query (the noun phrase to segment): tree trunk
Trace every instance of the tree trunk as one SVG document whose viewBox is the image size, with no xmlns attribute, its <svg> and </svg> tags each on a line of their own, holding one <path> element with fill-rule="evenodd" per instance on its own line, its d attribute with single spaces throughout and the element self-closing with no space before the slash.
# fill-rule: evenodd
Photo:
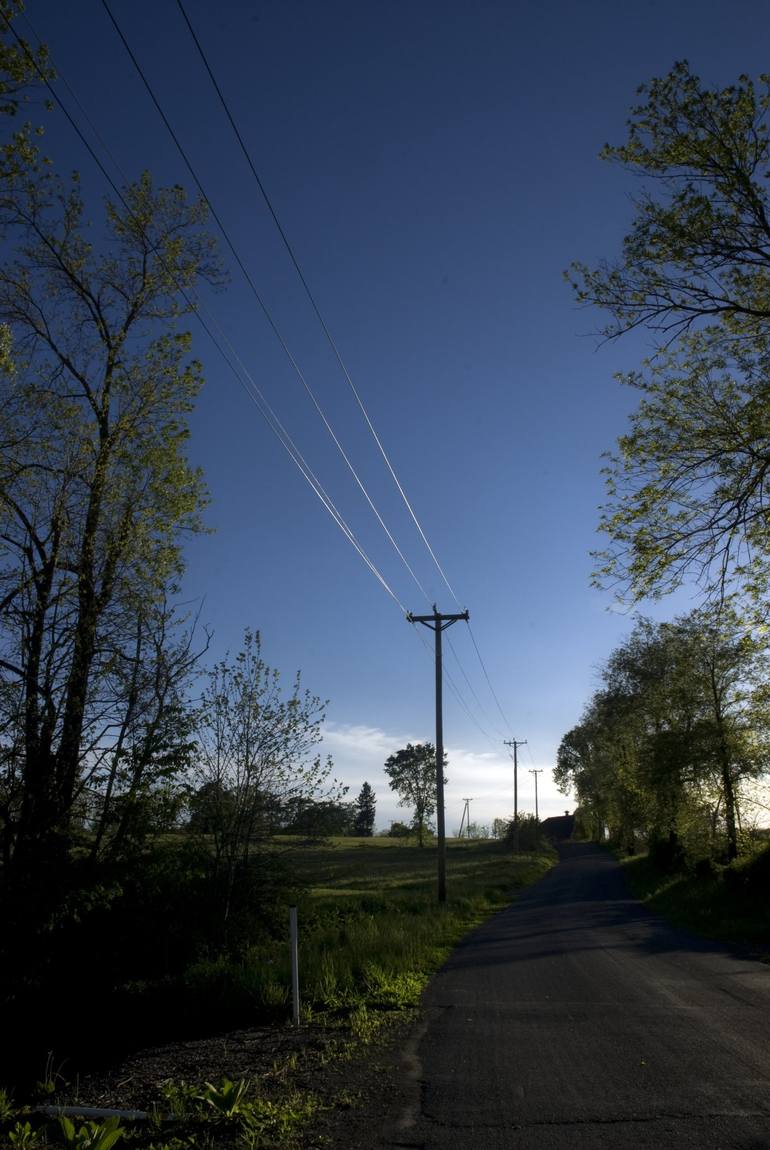
<svg viewBox="0 0 770 1150">
<path fill-rule="evenodd" d="M 725 809 L 725 818 L 727 838 L 727 857 L 730 862 L 738 856 L 738 844 L 735 790 L 731 767 L 731 758 L 727 741 L 719 688 L 714 667 L 712 665 L 710 673 L 715 720 L 718 734 L 717 751 Z"/>
</svg>

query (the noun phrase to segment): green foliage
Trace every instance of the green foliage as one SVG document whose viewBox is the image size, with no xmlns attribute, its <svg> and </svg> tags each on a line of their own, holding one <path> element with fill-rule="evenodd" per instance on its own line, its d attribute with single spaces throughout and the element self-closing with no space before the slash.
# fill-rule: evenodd
<svg viewBox="0 0 770 1150">
<path fill-rule="evenodd" d="M 8 875 L 46 915 L 65 876 L 70 847 L 82 824 L 98 825 L 97 845 L 115 838 L 124 846 L 138 831 L 132 815 L 142 805 L 144 821 L 152 796 L 185 763 L 184 695 L 194 655 L 166 599 L 181 571 L 180 533 L 198 529 L 205 493 L 200 475 L 186 460 L 187 418 L 201 383 L 200 366 L 189 358 L 190 338 L 175 325 L 189 306 L 183 293 L 215 272 L 201 204 L 189 204 L 180 188 L 156 189 L 147 175 L 125 190 L 127 207 L 107 203 L 105 233 L 95 237 L 76 183 L 64 188 L 49 172 L 17 177 L 3 194 L 14 215 L 7 234 L 14 247 L 0 269 L 0 317 L 24 352 L 13 373 L 0 378 L 0 588 L 4 609 L 0 621 L 0 761 L 0 847 Z M 107 834 L 106 823 L 122 804 Z"/>
<path fill-rule="evenodd" d="M 387 836 L 393 838 L 408 838 L 412 836 L 413 832 L 413 828 L 401 821 L 396 820 L 391 822 L 390 826 L 387 832 Z"/>
<path fill-rule="evenodd" d="M 198 753 L 196 772 L 201 791 L 207 795 L 206 816 L 210 831 L 215 867 L 231 879 L 239 863 L 247 863 L 253 842 L 265 838 L 280 820 L 281 806 L 318 797 L 337 799 L 342 789 L 331 778 L 332 762 L 315 753 L 325 712 L 325 703 L 302 689 L 299 672 L 289 693 L 282 692 L 278 671 L 269 667 L 262 658 L 259 632 L 245 630 L 243 647 L 234 659 L 227 657 L 208 672 L 196 718 Z"/>
<path fill-rule="evenodd" d="M 15 1109 L 11 1094 L 4 1088 L 0 1088 L 0 1122 L 5 1122 L 12 1118 L 15 1113 Z"/>
<path fill-rule="evenodd" d="M 263 1098 L 255 1099 L 244 1106 L 241 1114 L 242 1130 L 241 1136 L 243 1145 L 249 1150 L 270 1150 L 274 1147 L 290 1144 L 302 1128 L 311 1119 L 318 1109 L 318 1103 L 312 1095 L 295 1092 L 278 1102 Z"/>
<path fill-rule="evenodd" d="M 40 1133 L 33 1128 L 29 1120 L 22 1121 L 18 1120 L 15 1124 L 8 1132 L 6 1136 L 11 1146 L 26 1147 L 34 1146 L 40 1143 L 41 1139 Z"/>
<path fill-rule="evenodd" d="M 523 852 L 541 852 L 549 850 L 549 843 L 543 831 L 540 821 L 531 813 L 518 814 L 517 827 L 513 819 L 507 821 L 504 840 L 508 847 L 514 847 Z"/>
<path fill-rule="evenodd" d="M 200 1098 L 198 1089 L 194 1086 L 183 1081 L 175 1081 L 170 1079 L 161 1085 L 161 1094 L 168 1106 L 171 1116 L 177 1120 L 183 1120 L 198 1114 Z"/>
<path fill-rule="evenodd" d="M 373 835 L 376 815 L 376 798 L 373 790 L 369 783 L 365 781 L 362 786 L 361 790 L 355 801 L 352 833 L 357 836 L 368 837 Z"/>
<path fill-rule="evenodd" d="M 565 736 L 559 748 L 555 778 L 562 790 L 577 792 L 581 826 L 599 840 L 607 833 L 630 851 L 641 841 L 674 866 L 680 855 L 699 858 L 709 853 L 735 858 L 739 848 L 738 815 L 741 782 L 766 772 L 770 759 L 770 713 L 767 708 L 766 652 L 727 608 L 715 621 L 707 611 L 696 611 L 671 623 L 655 624 L 641 618 L 630 638 L 613 652 L 603 671 L 604 687 L 595 694 L 580 723 Z"/>
<path fill-rule="evenodd" d="M 354 813 L 353 804 L 332 799 L 318 800 L 305 797 L 298 797 L 281 804 L 280 818 L 282 833 L 315 837 L 352 834 L 354 825 Z"/>
<path fill-rule="evenodd" d="M 207 1081 L 196 1097 L 221 1118 L 232 1119 L 241 1113 L 248 1088 L 248 1081 L 241 1079 L 237 1083 L 225 1077 L 218 1087 Z"/>
<path fill-rule="evenodd" d="M 384 770 L 389 779 L 391 789 L 399 793 L 399 806 L 410 806 L 414 808 L 413 824 L 420 846 L 424 845 L 427 835 L 431 829 L 429 820 L 436 810 L 437 799 L 436 750 L 431 743 L 408 745 L 386 759 Z M 448 760 L 444 754 L 444 767 Z"/>
<path fill-rule="evenodd" d="M 770 104 L 770 79 L 760 75 L 757 87 L 745 74 L 733 86 L 709 89 L 682 60 L 665 76 L 637 89 L 645 101 L 632 108 L 626 143 L 616 146 L 606 145 L 601 155 L 647 180 L 633 201 L 636 213 L 632 226 L 624 239 L 621 260 L 592 271 L 583 265 L 573 265 L 573 276 L 579 299 L 605 307 L 612 317 L 607 335 L 645 324 L 667 335 L 690 327 L 694 317 L 723 316 L 726 323 L 751 325 L 770 317 L 770 268 L 765 251 L 770 227 L 766 213 L 769 154 L 766 118 Z"/>
<path fill-rule="evenodd" d="M 603 333 L 611 337 L 643 325 L 657 335 L 662 346 L 642 370 L 621 378 L 642 393 L 639 407 L 606 470 L 609 501 L 600 523 L 612 542 L 600 558 L 597 580 L 635 598 L 664 593 L 693 577 L 708 592 L 723 593 L 729 586 L 763 600 L 770 584 L 770 536 L 765 508 L 767 496 L 768 363 L 770 306 L 770 149 L 767 120 L 770 103 L 770 80 L 763 74 L 756 84 L 746 75 L 725 88 L 707 88 L 683 61 L 666 76 L 638 89 L 644 100 L 631 110 L 626 143 L 605 147 L 603 156 L 642 178 L 642 191 L 633 199 L 635 214 L 618 259 L 592 269 L 576 263 L 570 275 L 579 300 L 602 308 L 611 317 Z"/>
<path fill-rule="evenodd" d="M 15 119 L 21 109 L 41 88 L 43 81 L 53 79 L 54 73 L 50 65 L 48 49 L 45 45 L 35 46 L 27 42 L 14 26 L 17 15 L 23 11 L 23 4 L 18 0 L 0 0 L 0 116 Z M 43 131 L 26 122 L 7 135 L 0 145 L 0 221 L 10 209 L 4 198 L 5 188 L 22 175 L 34 171 L 38 161 L 38 151 L 34 138 Z"/>
<path fill-rule="evenodd" d="M 748 944 L 770 949 L 770 911 L 767 900 L 767 886 L 770 875 L 770 852 L 768 848 L 757 850 L 754 843 L 754 850 L 727 866 L 714 865 L 709 859 L 707 867 L 699 864 L 677 871 L 661 865 L 649 856 L 634 856 L 623 861 L 624 871 L 635 895 L 646 903 L 650 909 L 673 922 L 703 935 L 728 942 Z"/>
<path fill-rule="evenodd" d="M 232 1131 L 226 1143 L 262 1150 L 293 1144 L 293 1139 L 317 1110 L 317 1103 L 312 1095 L 289 1091 L 279 1098 L 249 1097 L 249 1083 L 243 1080 L 234 1082 L 226 1078 L 217 1086 L 206 1081 L 200 1089 L 187 1083 L 170 1081 L 164 1085 L 163 1093 L 175 1119 L 196 1130 L 194 1134 L 184 1138 L 174 1138 L 163 1144 L 152 1144 L 148 1150 L 181 1150 L 187 1146 L 200 1146 L 206 1142 L 205 1125 L 225 1123 Z"/>
<path fill-rule="evenodd" d="M 770 346 L 770 327 L 727 340 L 721 331 L 711 328 L 683 335 L 674 346 L 663 349 L 638 372 L 624 376 L 621 381 L 641 392 L 639 405 L 604 470 L 610 500 L 603 510 L 600 527 L 612 540 L 609 549 L 599 555 L 596 583 L 629 590 L 635 599 L 661 596 L 691 579 L 712 592 L 742 591 L 758 602 L 766 595 L 770 570 L 770 534 L 766 512 L 767 428 L 770 421 L 770 393 L 765 379 Z"/>
<path fill-rule="evenodd" d="M 448 905 L 440 908 L 435 897 L 435 852 L 384 837 L 349 846 L 350 840 L 295 849 L 295 865 L 312 887 L 299 909 L 302 1008 L 350 1015 L 364 1006 L 373 1017 L 358 1019 L 364 1030 L 375 1025 L 374 1014 L 414 1006 L 427 980 L 463 933 L 508 902 L 517 888 L 540 877 L 553 861 L 552 852 L 513 857 L 501 845 L 476 842 L 451 843 L 448 852 Z M 288 944 L 281 939 L 252 948 L 238 960 L 222 958 L 215 963 L 200 963 L 190 975 L 199 1001 L 221 1003 L 236 1016 L 244 1017 L 247 1009 L 287 1014 L 290 979 Z"/>
<path fill-rule="evenodd" d="M 65 1115 L 61 1115 L 59 1119 L 62 1141 L 73 1150 L 110 1150 L 125 1133 L 124 1128 L 120 1126 L 120 1119 L 116 1116 L 110 1117 L 101 1122 L 91 1121 L 86 1122 L 77 1127 L 73 1121 Z"/>
</svg>

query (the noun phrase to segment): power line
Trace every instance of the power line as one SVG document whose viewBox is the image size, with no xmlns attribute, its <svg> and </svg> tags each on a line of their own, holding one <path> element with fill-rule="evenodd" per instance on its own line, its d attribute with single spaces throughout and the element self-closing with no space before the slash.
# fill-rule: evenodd
<svg viewBox="0 0 770 1150">
<path fill-rule="evenodd" d="M 178 289 L 215 347 L 247 395 L 337 526 L 387 593 L 405 615 L 406 609 L 368 555 L 268 400 L 216 318 L 210 312 L 206 320 L 201 303 L 195 300 L 177 284 Z M 133 216 L 130 206 L 59 96 L 46 80 L 48 89 L 95 164 L 129 214 Z M 64 74 L 59 71 L 56 78 L 64 85 L 96 139 L 126 184 L 130 181 Z M 447 667 L 443 670 L 449 687 L 467 716 L 485 738 L 494 744 L 496 740 L 475 717 Z M 485 716 L 486 712 L 448 635 L 451 651 L 474 699 Z M 39 43 L 40 38 L 26 15 L 25 21 Z M 429 603 L 427 593 L 419 580 L 415 581 Z M 218 338 L 211 329 L 213 324 L 217 328 Z"/>
<path fill-rule="evenodd" d="M 484 718 L 490 721 L 490 725 L 494 726 L 486 710 L 472 684 L 466 672 L 462 662 L 448 634 L 446 638 L 451 652 L 457 663 L 463 677 Z M 490 740 L 496 743 L 498 739 L 491 739 L 490 735 Z M 498 731 L 498 735 L 502 736 L 503 732 Z"/>
<path fill-rule="evenodd" d="M 121 42 L 177 149 L 201 196 L 207 205 L 229 249 L 271 329 L 315 407 L 317 412 L 355 481 L 391 544 L 419 589 L 428 597 L 422 585 L 384 521 L 325 413 L 314 391 L 298 363 L 244 263 L 223 222 L 208 196 L 202 183 L 187 153 L 168 118 L 155 92 L 110 8 L 108 0 L 100 0 Z"/>
<path fill-rule="evenodd" d="M 119 38 L 199 191 L 207 205 L 243 275 L 296 374 L 312 401 L 329 434 L 388 539 L 423 596 L 429 602 L 428 594 L 384 521 L 341 443 L 314 392 L 297 362 L 243 262 L 222 221 L 212 204 L 195 169 L 106 0 L 100 0 Z M 322 315 L 297 258 L 278 217 L 204 51 L 181 1 L 177 0 L 177 4 L 238 142 L 318 320 L 352 391 L 406 506 L 435 565 L 457 605 L 461 604 L 422 528 L 379 438 L 337 346 Z M 493 687 L 472 632 L 471 637 L 491 692 L 506 728 L 510 727 Z M 461 671 L 470 684 L 461 664 Z"/>
<path fill-rule="evenodd" d="M 297 466 L 332 518 L 386 591 L 406 616 L 407 611 L 362 547 L 308 464 L 229 341 L 224 337 L 250 385 L 246 384 L 203 317 L 199 304 L 178 282 L 167 266 L 166 271 L 185 301 L 191 313 L 195 315 L 211 341 Z M 18 35 L 7 17 L 1 12 L 9 30 L 32 63 L 49 92 L 130 217 L 141 225 L 121 191 L 110 175 L 70 112 L 37 64 L 23 40 Z M 97 137 L 101 140 L 90 119 L 85 116 Z M 119 171 L 120 167 L 104 146 Z"/>
<path fill-rule="evenodd" d="M 227 118 L 301 283 L 325 336 L 348 383 L 374 440 L 409 513 L 441 577 L 458 606 L 461 605 L 422 527 L 376 431 L 358 390 L 355 385 L 340 351 L 321 312 L 300 265 L 297 257 L 268 194 L 200 41 L 187 14 L 182 0 L 177 0 L 177 4 Z"/>
<path fill-rule="evenodd" d="M 469 623 L 467 623 L 469 633 L 487 682 L 504 724 L 510 733 L 511 728 L 510 724 L 503 711 L 500 702 L 492 684 L 479 648 Z"/>
<path fill-rule="evenodd" d="M 275 336 L 312 401 L 329 434 L 394 549 L 428 603 L 428 595 L 373 502 L 242 260 L 221 219 L 207 195 L 202 183 L 106 0 L 102 4 L 121 42 L 218 227 Z M 219 331 L 249 382 L 248 387 L 200 313 L 200 305 L 185 298 L 209 337 L 323 505 L 386 591 L 405 614 L 405 608 L 367 554 L 275 413 L 220 327 Z M 336 344 L 323 318 L 294 252 L 256 169 L 209 63 L 181 2 L 176 0 L 234 132 L 310 302 L 408 510 L 443 580 L 456 603 L 460 603 L 417 518 L 379 438 Z M 46 80 L 47 86 L 96 163 L 127 209 L 128 205 L 69 113 Z M 491 743 L 496 741 L 476 719 L 447 671 L 449 686 L 474 724 Z M 105 151 L 119 170 L 118 165 L 69 84 L 63 81 Z M 489 687 L 505 725 L 509 725 L 493 687 L 477 644 L 471 631 L 471 637 Z M 466 682 L 482 713 L 486 712 L 453 646 L 449 645 Z"/>
<path fill-rule="evenodd" d="M 500 741 L 493 737 L 479 722 L 470 709 L 459 688 L 448 668 L 444 664 L 442 672 L 448 686 L 466 715 L 488 741 L 496 747 Z M 430 644 L 423 632 L 418 631 L 417 635 L 424 648 L 429 659 L 434 660 L 434 654 Z"/>
</svg>

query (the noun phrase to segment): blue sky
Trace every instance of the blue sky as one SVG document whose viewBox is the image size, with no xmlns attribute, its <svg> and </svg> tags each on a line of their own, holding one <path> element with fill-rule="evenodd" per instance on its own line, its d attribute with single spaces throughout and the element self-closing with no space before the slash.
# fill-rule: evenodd
<svg viewBox="0 0 770 1150">
<path fill-rule="evenodd" d="M 483 823 L 512 810 L 512 766 L 502 739 L 527 739 L 520 753 L 520 806 L 534 808 L 533 767 L 540 768 L 540 814 L 559 813 L 572 803 L 556 792 L 549 775 L 561 736 L 578 720 L 603 661 L 633 624 L 588 582 L 602 487 L 599 458 L 621 432 L 635 398 L 613 382 L 613 373 L 634 366 L 649 348 L 642 334 L 602 347 L 593 335 L 601 317 L 576 308 L 562 274 L 570 261 L 612 258 L 631 217 L 632 179 L 596 158 L 604 141 L 620 142 L 636 87 L 685 57 L 707 82 L 720 84 L 768 68 L 770 12 L 761 2 L 572 2 L 257 0 L 184 3 L 334 338 L 434 551 L 471 624 L 495 698 L 464 623 L 450 629 L 446 666 L 466 706 L 445 691 L 445 741 L 450 758 L 446 825 L 459 826 L 463 797 L 473 796 L 472 817 Z M 246 625 L 261 630 L 266 660 L 329 701 L 325 746 L 352 793 L 368 778 L 377 792 L 379 825 L 401 816 L 381 774 L 385 757 L 406 742 L 433 738 L 433 666 L 417 634 L 336 527 L 203 334 L 195 329 L 195 351 L 204 363 L 206 384 L 192 422 L 191 456 L 205 471 L 211 494 L 208 522 L 215 534 L 190 541 L 184 595 L 204 602 L 202 618 L 214 631 L 213 653 L 236 647 Z M 113 11 L 278 325 L 372 498 L 427 593 L 425 600 L 371 513 L 235 266 L 228 286 L 205 301 L 402 605 L 416 613 L 458 610 L 414 527 L 310 308 L 216 99 L 174 0 L 112 0 Z M 149 168 L 159 182 L 192 183 L 99 0 L 28 0 L 28 18 L 122 170 L 132 177 Z M 46 149 L 62 170 L 80 169 L 88 197 L 105 195 L 103 180 L 58 111 L 47 118 Z M 649 609 L 660 618 L 692 605 L 682 596 Z"/>
</svg>

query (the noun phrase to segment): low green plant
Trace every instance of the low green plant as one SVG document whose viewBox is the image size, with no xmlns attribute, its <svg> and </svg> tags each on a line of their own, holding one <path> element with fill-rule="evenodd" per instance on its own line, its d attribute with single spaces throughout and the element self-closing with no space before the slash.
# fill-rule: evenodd
<svg viewBox="0 0 770 1150">
<path fill-rule="evenodd" d="M 244 1150 L 270 1150 L 288 1144 L 318 1110 L 318 1102 L 315 1096 L 295 1093 L 279 1101 L 258 1098 L 243 1105 L 240 1114 L 241 1128 L 240 1137 Z"/>
<path fill-rule="evenodd" d="M 175 1082 L 171 1079 L 161 1084 L 160 1092 L 167 1104 L 172 1117 L 177 1120 L 183 1120 L 195 1116 L 199 1110 L 199 1092 L 196 1087 L 183 1081 Z"/>
<path fill-rule="evenodd" d="M 6 1122 L 10 1120 L 16 1112 L 11 1095 L 6 1089 L 0 1087 L 0 1122 Z"/>
<path fill-rule="evenodd" d="M 53 1051 L 49 1051 L 47 1055 L 43 1078 L 36 1083 L 36 1088 L 38 1093 L 43 1096 L 52 1096 L 66 1081 L 61 1072 L 64 1063 L 61 1063 L 58 1068 L 54 1068 L 54 1056 Z"/>
<path fill-rule="evenodd" d="M 209 1107 L 219 1117 L 230 1119 L 239 1115 L 242 1109 L 249 1083 L 241 1078 L 237 1083 L 225 1077 L 218 1087 L 206 1081 L 200 1092 L 196 1095 L 197 1099 Z"/>
<path fill-rule="evenodd" d="M 351 1012 L 349 1020 L 350 1029 L 353 1036 L 357 1041 L 365 1045 L 371 1043 L 380 1029 L 380 1018 L 368 1010 L 366 1004 L 361 1004 Z"/>
<path fill-rule="evenodd" d="M 40 1142 L 41 1138 L 40 1132 L 33 1128 L 29 1120 L 23 1122 L 17 1121 L 13 1128 L 7 1134 L 8 1141 L 12 1147 L 28 1147 L 36 1145 Z"/>
<path fill-rule="evenodd" d="M 125 1132 L 117 1116 L 109 1117 L 102 1122 L 88 1121 L 78 1127 L 67 1115 L 60 1115 L 59 1120 L 63 1141 L 74 1150 L 110 1150 Z"/>
</svg>

